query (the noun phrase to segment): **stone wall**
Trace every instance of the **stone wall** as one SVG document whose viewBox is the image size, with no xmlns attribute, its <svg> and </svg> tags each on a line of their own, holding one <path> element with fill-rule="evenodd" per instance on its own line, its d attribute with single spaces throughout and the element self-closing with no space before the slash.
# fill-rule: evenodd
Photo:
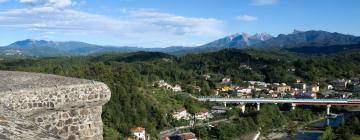
<svg viewBox="0 0 360 140">
<path fill-rule="evenodd" d="M 17 72 L 0 71 L 0 101 L 8 110 L 15 111 L 21 115 L 50 133 L 59 136 L 64 139 L 74 140 L 79 139 L 102 139 L 102 126 L 103 126 L 101 118 L 102 106 L 103 105 L 110 100 L 110 90 L 104 83 L 88 80 L 69 78 L 52 75 Z"/>
</svg>

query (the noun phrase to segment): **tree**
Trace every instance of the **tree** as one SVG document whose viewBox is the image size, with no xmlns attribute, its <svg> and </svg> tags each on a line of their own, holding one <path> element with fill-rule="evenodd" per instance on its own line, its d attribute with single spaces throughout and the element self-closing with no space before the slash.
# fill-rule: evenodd
<svg viewBox="0 0 360 140">
<path fill-rule="evenodd" d="M 326 127 L 326 129 L 324 133 L 317 139 L 320 140 L 335 140 L 336 136 L 332 131 L 332 128 L 330 127 Z"/>
</svg>

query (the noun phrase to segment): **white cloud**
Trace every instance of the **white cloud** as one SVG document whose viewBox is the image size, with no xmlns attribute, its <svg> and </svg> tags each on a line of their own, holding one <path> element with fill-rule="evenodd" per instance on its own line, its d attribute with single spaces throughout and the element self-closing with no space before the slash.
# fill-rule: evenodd
<svg viewBox="0 0 360 140">
<path fill-rule="evenodd" d="M 33 3 L 33 5 L 44 5 L 25 9 L 13 9 L 2 11 L 0 9 L 0 27 L 8 27 L 22 29 L 34 32 L 40 33 L 44 36 L 89 36 L 94 37 L 99 36 L 106 37 L 106 36 L 125 40 L 126 44 L 134 44 L 144 42 L 149 43 L 149 45 L 160 45 L 165 44 L 170 45 L 174 43 L 184 42 L 185 37 L 203 38 L 206 37 L 216 37 L 224 35 L 222 28 L 222 21 L 210 18 L 185 17 L 149 9 L 128 10 L 124 10 L 119 17 L 112 17 L 67 9 L 65 7 L 69 4 L 60 3 L 50 6 L 46 4 L 49 0 L 45 3 L 38 0 L 20 0 L 24 3 Z M 66 9 L 61 9 L 62 6 Z"/>
<path fill-rule="evenodd" d="M 252 0 L 252 4 L 257 6 L 266 5 L 271 5 L 275 4 L 280 0 Z"/>
<path fill-rule="evenodd" d="M 254 16 L 246 15 L 240 15 L 242 16 L 237 16 L 235 19 L 248 22 L 258 20 L 258 18 Z"/>
<path fill-rule="evenodd" d="M 36 7 L 47 7 L 60 8 L 64 8 L 72 5 L 75 4 L 75 3 L 70 0 L 17 0 L 21 3 L 30 5 Z"/>
</svg>

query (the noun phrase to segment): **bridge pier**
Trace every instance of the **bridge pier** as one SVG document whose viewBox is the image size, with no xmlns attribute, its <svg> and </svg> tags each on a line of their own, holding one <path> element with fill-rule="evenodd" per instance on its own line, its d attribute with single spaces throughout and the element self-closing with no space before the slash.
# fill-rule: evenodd
<svg viewBox="0 0 360 140">
<path fill-rule="evenodd" d="M 330 111 L 331 105 L 329 104 L 328 103 L 326 112 L 328 116 L 330 115 Z"/>
<path fill-rule="evenodd" d="M 291 110 L 295 110 L 296 109 L 296 105 L 297 104 L 293 103 L 291 105 Z"/>
<path fill-rule="evenodd" d="M 227 106 L 226 102 L 223 102 L 225 108 Z"/>
<path fill-rule="evenodd" d="M 255 104 L 257 104 L 257 111 L 260 111 L 260 103 L 259 102 Z"/>
<path fill-rule="evenodd" d="M 245 103 L 240 103 L 239 106 L 241 110 L 242 113 L 245 113 L 246 109 Z"/>
</svg>

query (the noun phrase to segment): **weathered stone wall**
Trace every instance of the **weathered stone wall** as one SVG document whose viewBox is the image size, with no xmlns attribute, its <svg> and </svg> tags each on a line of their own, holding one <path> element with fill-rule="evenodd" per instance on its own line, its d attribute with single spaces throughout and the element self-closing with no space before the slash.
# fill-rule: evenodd
<svg viewBox="0 0 360 140">
<path fill-rule="evenodd" d="M 87 80 L 63 77 L 59 76 L 29 73 L 0 71 L 0 101 L 7 109 L 17 112 L 23 116 L 46 130 L 50 133 L 60 136 L 61 138 L 73 140 L 80 139 L 102 139 L 102 122 L 101 118 L 102 106 L 103 105 L 110 100 L 110 90 L 104 83 Z M 1 81 L 9 81 L 6 83 L 1 83 Z"/>
</svg>

